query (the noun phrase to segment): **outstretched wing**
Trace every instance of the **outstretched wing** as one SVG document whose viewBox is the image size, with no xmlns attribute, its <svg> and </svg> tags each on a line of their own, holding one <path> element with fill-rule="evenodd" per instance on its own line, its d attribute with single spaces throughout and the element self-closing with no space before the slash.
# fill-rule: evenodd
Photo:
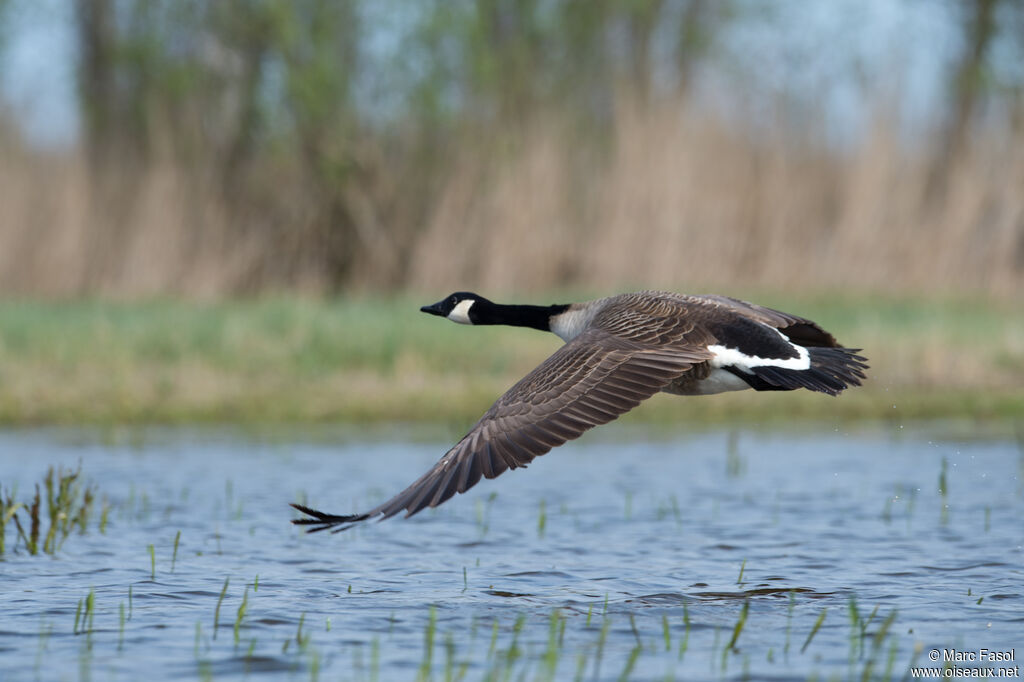
<svg viewBox="0 0 1024 682">
<path fill-rule="evenodd" d="M 351 515 L 326 514 L 297 504 L 291 505 L 308 516 L 292 523 L 310 526 L 310 533 L 335 527 L 335 532 L 348 528 L 351 524 L 376 517 L 388 518 L 405 510 L 407 518 L 427 507 L 434 507 L 474 486 L 482 477 L 493 478 L 510 469 L 526 466 L 530 461 L 593 427 L 616 419 L 710 356 L 706 348 L 681 345 L 655 345 L 614 335 L 593 327 L 559 349 L 505 393 L 462 438 L 431 469 L 403 491 L 367 513 Z"/>
<path fill-rule="evenodd" d="M 793 342 L 808 347 L 838 347 L 839 345 L 834 337 L 814 322 L 805 318 L 731 297 L 716 295 L 700 295 L 698 296 L 684 296 L 683 298 L 705 304 L 710 303 L 736 311 L 745 317 L 778 329 Z"/>
</svg>

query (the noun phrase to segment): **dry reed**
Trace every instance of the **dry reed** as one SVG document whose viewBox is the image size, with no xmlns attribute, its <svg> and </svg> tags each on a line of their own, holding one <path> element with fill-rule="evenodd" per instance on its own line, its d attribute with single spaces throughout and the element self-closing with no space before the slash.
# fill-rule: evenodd
<svg viewBox="0 0 1024 682">
<path fill-rule="evenodd" d="M 248 170 L 242 193 L 229 198 L 203 167 L 160 153 L 143 165 L 119 167 L 97 177 L 78 152 L 44 154 L 18 145 L 11 135 L 0 136 L 0 286 L 5 295 L 59 297 L 90 295 L 129 297 L 168 295 L 207 298 L 284 289 L 303 292 L 379 289 L 521 291 L 574 288 L 601 292 L 642 286 L 683 290 L 847 290 L 910 293 L 961 291 L 1009 297 L 1024 289 L 1024 130 L 987 135 L 982 130 L 944 172 L 937 191 L 933 149 L 907 146 L 890 126 L 880 122 L 857 147 L 840 151 L 767 128 L 755 136 L 679 105 L 646 108 L 621 107 L 603 144 L 583 144 L 558 120 L 548 119 L 502 144 L 457 144 L 421 189 L 423 216 L 399 205 L 407 184 L 378 179 L 386 195 L 365 191 L 352 194 L 354 237 L 331 241 L 331 212 L 307 186 L 301 168 L 264 166 Z M 338 250 L 356 264 L 341 282 L 321 255 L 326 248 Z"/>
</svg>

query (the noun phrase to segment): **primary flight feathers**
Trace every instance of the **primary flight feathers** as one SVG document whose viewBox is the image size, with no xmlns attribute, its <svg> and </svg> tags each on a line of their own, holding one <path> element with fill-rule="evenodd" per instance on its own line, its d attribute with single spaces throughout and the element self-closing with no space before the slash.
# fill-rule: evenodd
<svg viewBox="0 0 1024 682">
<path fill-rule="evenodd" d="M 428 471 L 399 494 L 365 513 L 349 515 L 327 514 L 299 504 L 291 505 L 307 516 L 292 523 L 309 526 L 309 531 L 344 530 L 359 522 L 378 517 L 384 519 L 404 511 L 408 517 L 428 507 L 434 507 L 474 486 L 482 478 L 494 478 L 509 469 L 520 467 L 591 428 L 612 421 L 659 391 L 682 395 L 702 395 L 749 388 L 757 390 L 790 390 L 801 388 L 836 395 L 847 387 L 860 385 L 867 365 L 857 349 L 841 348 L 834 338 L 810 320 L 723 296 L 693 296 L 664 292 L 644 291 L 581 303 L 545 306 L 497 304 L 471 292 L 459 292 L 420 310 L 464 324 L 499 324 L 530 327 L 555 333 L 567 343 L 502 395 L 474 426 Z"/>
</svg>

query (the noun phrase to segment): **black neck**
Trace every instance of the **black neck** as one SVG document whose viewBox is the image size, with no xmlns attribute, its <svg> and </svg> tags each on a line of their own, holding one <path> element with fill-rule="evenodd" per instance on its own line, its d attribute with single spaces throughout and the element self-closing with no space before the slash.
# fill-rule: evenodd
<svg viewBox="0 0 1024 682">
<path fill-rule="evenodd" d="M 479 301 L 472 308 L 470 314 L 474 325 L 508 325 L 533 328 L 544 331 L 550 331 L 550 318 L 567 310 L 569 306 L 565 304 L 546 306 L 520 305 L 507 305 L 491 303 L 481 306 Z"/>
</svg>

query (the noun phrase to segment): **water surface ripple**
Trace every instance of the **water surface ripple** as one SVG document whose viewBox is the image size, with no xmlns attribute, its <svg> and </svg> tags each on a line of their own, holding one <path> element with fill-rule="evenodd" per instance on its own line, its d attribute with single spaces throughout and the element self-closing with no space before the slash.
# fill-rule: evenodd
<svg viewBox="0 0 1024 682">
<path fill-rule="evenodd" d="M 264 440 L 216 431 L 150 430 L 126 440 L 64 430 L 0 432 L 0 487 L 25 500 L 51 465 L 78 466 L 112 507 L 105 534 L 91 520 L 87 534 L 70 536 L 56 556 L 29 556 L 8 525 L 6 554 L 0 561 L 0 678 L 6 680 L 315 679 L 709 679 L 902 679 L 911 665 L 927 665 L 930 650 L 1011 650 L 1024 657 L 1024 453 L 1010 440 L 942 441 L 920 433 L 706 433 L 651 441 L 633 426 L 589 436 L 410 520 L 373 523 L 339 534 L 304 535 L 291 526 L 287 501 L 301 500 L 333 512 L 359 511 L 409 483 L 440 456 L 446 444 L 397 441 Z M 92 591 L 94 616 L 75 630 L 76 612 Z"/>
</svg>

